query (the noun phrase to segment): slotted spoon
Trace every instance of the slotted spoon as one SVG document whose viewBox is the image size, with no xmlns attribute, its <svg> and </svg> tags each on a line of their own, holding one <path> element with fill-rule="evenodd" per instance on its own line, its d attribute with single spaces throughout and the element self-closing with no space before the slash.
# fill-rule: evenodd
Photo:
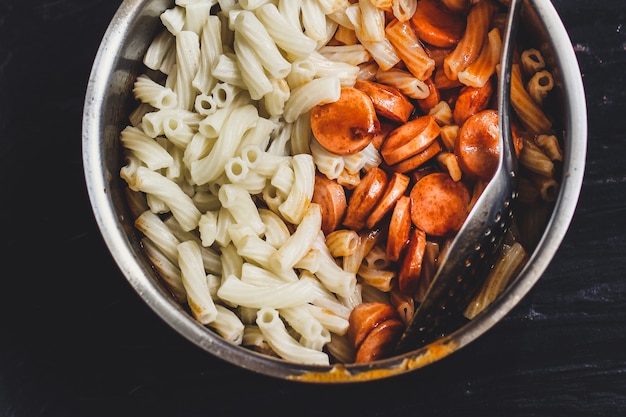
<svg viewBox="0 0 626 417">
<path fill-rule="evenodd" d="M 498 85 L 498 102 L 500 142 L 500 151 L 498 167 L 493 177 L 471 210 L 465 222 L 446 252 L 422 302 L 419 306 L 396 348 L 397 353 L 404 353 L 423 346 L 457 329 L 465 319 L 462 314 L 482 282 L 511 224 L 513 215 L 512 207 L 517 195 L 516 179 L 517 163 L 510 123 L 510 93 L 512 58 L 515 38 L 522 0 L 511 0 L 504 33 Z"/>
</svg>

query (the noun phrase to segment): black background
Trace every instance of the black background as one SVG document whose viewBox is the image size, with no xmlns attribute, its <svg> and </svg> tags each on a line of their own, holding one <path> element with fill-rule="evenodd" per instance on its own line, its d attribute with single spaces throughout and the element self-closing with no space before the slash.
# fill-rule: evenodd
<svg viewBox="0 0 626 417">
<path fill-rule="evenodd" d="M 159 320 L 134 292 L 117 269 L 100 236 L 90 208 L 84 184 L 81 157 L 81 123 L 83 99 L 90 69 L 102 36 L 120 0 L 0 0 L 0 416 L 113 416 L 312 415 L 395 416 L 406 414 L 425 416 L 475 415 L 490 416 L 626 416 L 626 206 L 625 131 L 626 2 L 622 0 L 554 0 L 569 33 L 583 74 L 589 115 L 588 160 L 580 202 L 570 229 L 551 266 L 532 290 L 508 316 L 478 340 L 444 360 L 413 373 L 381 381 L 345 386 L 304 385 L 252 374 L 206 354 Z"/>
</svg>

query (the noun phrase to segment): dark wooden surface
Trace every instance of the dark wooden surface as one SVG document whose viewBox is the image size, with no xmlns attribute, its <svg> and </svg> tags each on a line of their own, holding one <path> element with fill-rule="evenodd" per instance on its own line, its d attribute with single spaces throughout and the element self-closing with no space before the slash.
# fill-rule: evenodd
<svg viewBox="0 0 626 417">
<path fill-rule="evenodd" d="M 377 382 L 347 386 L 313 386 L 280 381 L 241 370 L 204 353 L 161 322 L 136 295 L 118 271 L 102 241 L 90 210 L 83 179 L 80 150 L 82 101 L 91 64 L 107 24 L 121 2 L 117 0 L 4 0 L 0 1 L 0 216 L 1 221 L 0 280 L 0 417 L 59 416 L 148 416 L 276 415 L 425 416 L 477 415 L 487 416 L 626 416 L 626 143 L 625 127 L 626 3 L 622 0 L 554 0 L 555 4 L 569 32 L 584 76 L 589 116 L 589 142 L 586 174 L 577 213 L 559 252 L 541 280 L 503 321 L 474 343 L 442 361 L 411 374 Z"/>
</svg>

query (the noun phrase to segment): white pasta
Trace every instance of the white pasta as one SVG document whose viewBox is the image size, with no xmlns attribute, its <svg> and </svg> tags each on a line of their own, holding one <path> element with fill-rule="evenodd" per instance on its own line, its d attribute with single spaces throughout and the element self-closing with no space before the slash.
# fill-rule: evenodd
<svg viewBox="0 0 626 417">
<path fill-rule="evenodd" d="M 344 270 L 336 264 L 325 243 L 324 234 L 320 231 L 317 238 L 312 246 L 319 251 L 321 255 L 321 261 L 319 270 L 314 275 L 331 291 L 341 296 L 348 297 L 353 293 L 356 283 L 356 274 L 348 272 Z"/>
<path fill-rule="evenodd" d="M 297 262 L 293 267 L 300 270 L 305 270 L 314 274 L 318 271 L 321 263 L 320 255 L 318 250 L 312 248 Z"/>
<path fill-rule="evenodd" d="M 200 48 L 199 37 L 195 32 L 183 30 L 178 33 L 176 37 L 176 55 L 177 71 L 175 88 L 174 90 L 177 96 L 179 109 L 192 110 L 195 102 L 196 91 L 192 83 L 200 64 Z"/>
<path fill-rule="evenodd" d="M 168 109 L 164 110 L 160 110 L 146 113 L 142 119 L 141 127 L 145 133 L 154 138 L 165 134 L 164 125 L 168 120 L 176 120 L 193 128 L 197 128 L 197 125 L 200 121 L 202 116 L 195 113 L 180 109 Z"/>
<path fill-rule="evenodd" d="M 188 1 L 185 7 L 185 20 L 184 29 L 200 35 L 206 26 L 207 21 L 211 15 L 211 8 L 213 4 L 209 1 Z"/>
<path fill-rule="evenodd" d="M 163 119 L 163 132 L 169 141 L 181 149 L 185 149 L 189 143 L 190 143 L 196 132 L 192 127 L 185 123 L 184 119 L 179 115 L 181 114 L 173 112 Z"/>
<path fill-rule="evenodd" d="M 255 10 L 260 7 L 271 2 L 273 0 L 239 0 L 238 2 L 241 7 L 246 10 Z"/>
<path fill-rule="evenodd" d="M 225 169 L 225 174 L 232 183 L 241 187 L 250 194 L 259 194 L 265 187 L 267 179 L 255 172 L 251 171 L 247 163 L 240 157 L 233 157 L 226 162 Z"/>
<path fill-rule="evenodd" d="M 213 96 L 201 93 L 196 96 L 194 104 L 194 110 L 198 113 L 203 115 L 207 115 L 212 114 L 217 110 L 217 105 Z"/>
<path fill-rule="evenodd" d="M 316 76 L 317 70 L 315 65 L 313 61 L 307 58 L 295 61 L 292 64 L 292 68 L 289 74 L 286 79 L 290 89 L 294 89 L 300 86 L 304 85 L 313 80 Z"/>
<path fill-rule="evenodd" d="M 423 99 L 429 96 L 430 91 L 426 83 L 419 79 L 409 72 L 396 68 L 392 68 L 385 71 L 379 69 L 376 74 L 377 81 L 381 83 L 395 87 L 410 98 L 417 99 Z"/>
<path fill-rule="evenodd" d="M 245 133 L 237 149 L 236 154 L 242 154 L 244 149 L 249 146 L 257 146 L 261 149 L 266 149 L 270 141 L 272 131 L 276 128 L 276 122 L 272 120 L 263 117 L 259 117 L 256 124 Z"/>
<path fill-rule="evenodd" d="M 356 80 L 360 71 L 359 66 L 344 62 L 334 61 L 317 52 L 313 52 L 307 59 L 315 67 L 315 76 L 318 78 L 332 77 L 338 79 L 341 86 L 344 87 L 352 87 Z"/>
<path fill-rule="evenodd" d="M 327 20 L 325 15 L 319 4 L 318 0 L 301 0 L 301 15 L 302 25 L 304 29 L 304 33 L 310 38 L 314 40 L 319 45 L 327 43 Z"/>
<path fill-rule="evenodd" d="M 236 58 L 230 54 L 222 54 L 216 58 L 216 60 L 212 68 L 212 74 L 216 79 L 234 86 L 245 88 L 246 86 Z"/>
<path fill-rule="evenodd" d="M 197 227 L 201 214 L 195 206 L 189 196 L 183 192 L 177 184 L 158 173 L 150 170 L 144 167 L 139 167 L 136 171 L 134 178 L 129 178 L 130 181 L 129 186 L 134 190 L 143 192 L 147 194 L 153 194 L 162 200 L 167 204 L 175 218 L 179 221 L 184 230 L 192 230 Z"/>
<path fill-rule="evenodd" d="M 270 142 L 266 152 L 276 155 L 280 155 L 284 156 L 291 155 L 291 150 L 289 144 L 293 123 L 286 123 L 283 121 L 279 121 L 276 125 L 270 136 Z"/>
<path fill-rule="evenodd" d="M 122 130 L 120 137 L 120 141 L 122 145 L 151 170 L 155 170 L 167 167 L 173 165 L 173 158 L 159 143 L 149 136 L 145 134 L 142 130 L 131 126 L 128 126 Z"/>
<path fill-rule="evenodd" d="M 334 77 L 324 77 L 315 79 L 308 83 L 292 90 L 291 95 L 285 106 L 285 110 L 283 116 L 286 122 L 291 123 L 295 121 L 300 115 L 309 111 L 315 106 L 322 103 L 336 102 L 339 98 L 341 93 L 341 86 L 339 80 Z"/>
<path fill-rule="evenodd" d="M 239 87 L 225 82 L 217 82 L 212 89 L 210 94 L 214 98 L 216 105 L 220 108 L 228 107 L 234 104 L 236 99 L 242 99 L 242 96 L 238 96 L 242 91 Z"/>
<path fill-rule="evenodd" d="M 276 44 L 261 21 L 257 18 L 255 14 L 249 11 L 242 11 L 238 13 L 232 28 L 235 32 L 235 38 L 238 39 L 239 35 L 246 40 L 255 53 L 264 69 L 275 78 L 283 78 L 287 76 L 290 70 L 291 66 L 290 62 L 285 59 L 280 52 Z"/>
<path fill-rule="evenodd" d="M 236 277 L 240 277 L 242 275 L 244 260 L 239 255 L 235 246 L 231 244 L 227 244 L 222 246 L 221 255 L 221 261 L 222 271 L 221 275 L 223 279 L 230 276 Z"/>
<path fill-rule="evenodd" d="M 347 319 L 339 316 L 332 312 L 331 310 L 314 305 L 310 304 L 307 307 L 312 315 L 314 317 L 318 320 L 323 327 L 327 329 L 331 332 L 340 335 L 346 334 L 348 329 L 349 323 Z"/>
<path fill-rule="evenodd" d="M 292 26 L 300 31 L 302 31 L 300 16 L 301 12 L 302 4 L 302 0 L 293 0 L 289 1 L 279 1 L 277 6 L 279 10 L 281 15 L 285 17 L 286 21 Z"/>
<path fill-rule="evenodd" d="M 234 49 L 236 54 L 237 64 L 243 81 L 253 100 L 258 100 L 271 91 L 272 87 L 271 83 L 258 57 L 248 39 L 242 36 L 239 32 L 235 32 L 234 45 Z"/>
<path fill-rule="evenodd" d="M 262 287 L 270 287 L 279 285 L 284 282 L 279 277 L 268 270 L 262 267 L 247 262 L 242 265 L 241 281 L 247 284 Z"/>
<path fill-rule="evenodd" d="M 240 318 L 234 312 L 227 308 L 216 303 L 217 317 L 208 326 L 212 328 L 226 340 L 237 345 L 241 345 L 243 340 L 244 330 L 244 325 Z"/>
<path fill-rule="evenodd" d="M 357 173 L 362 170 L 366 170 L 372 167 L 379 166 L 382 161 L 382 159 L 378 151 L 374 145 L 370 142 L 363 150 L 348 156 L 343 156 L 345 169 L 352 173 Z"/>
<path fill-rule="evenodd" d="M 371 56 L 367 50 L 360 44 L 356 44 L 352 45 L 324 46 L 317 51 L 329 60 L 337 62 L 342 62 L 356 66 L 370 61 Z"/>
<path fill-rule="evenodd" d="M 208 115 L 205 119 L 201 121 L 199 125 L 198 130 L 205 138 L 218 138 L 221 131 L 225 121 L 229 115 L 231 109 L 227 108 L 219 108 L 213 113 Z"/>
<path fill-rule="evenodd" d="M 417 0 L 392 0 L 392 10 L 393 14 L 399 21 L 404 22 L 408 21 L 414 14 L 417 8 Z"/>
<path fill-rule="evenodd" d="M 303 215 L 301 220 L 295 230 L 285 242 L 270 258 L 270 262 L 273 270 L 280 271 L 284 271 L 294 266 L 312 247 L 316 239 L 321 228 L 321 207 L 315 203 L 310 203 Z"/>
<path fill-rule="evenodd" d="M 323 148 L 315 138 L 311 138 L 310 145 L 311 154 L 318 170 L 330 179 L 337 179 L 343 171 L 345 167 L 345 159 L 338 155 L 334 154 Z"/>
<path fill-rule="evenodd" d="M 286 80 L 282 78 L 271 78 L 270 82 L 272 86 L 272 90 L 265 95 L 263 103 L 266 111 L 272 117 L 280 117 L 284 111 L 284 106 L 290 95 L 291 90 Z"/>
<path fill-rule="evenodd" d="M 168 259 L 150 239 L 144 237 L 141 241 L 144 249 L 149 260 L 174 296 L 179 302 L 185 302 L 187 298 L 185 287 L 183 286 L 180 269 L 178 265 Z"/>
<path fill-rule="evenodd" d="M 182 31 L 185 23 L 185 9 L 182 7 L 176 6 L 166 10 L 160 15 L 160 20 L 170 33 L 176 36 Z"/>
<path fill-rule="evenodd" d="M 218 215 L 216 211 L 207 211 L 201 215 L 198 225 L 201 239 L 202 245 L 206 247 L 211 246 L 215 241 L 217 233 L 217 219 Z"/>
<path fill-rule="evenodd" d="M 219 254 L 213 249 L 208 247 L 201 247 L 200 250 L 204 267 L 207 272 L 216 273 L 214 274 L 220 273 L 221 267 Z M 182 242 L 183 241 L 192 240 L 200 245 L 202 240 L 193 232 L 183 230 L 179 223 L 173 217 L 169 217 L 164 222 L 177 239 Z"/>
<path fill-rule="evenodd" d="M 172 90 L 154 81 L 147 75 L 143 74 L 138 77 L 134 84 L 132 92 L 135 97 L 142 102 L 147 103 L 158 109 L 169 109 L 177 107 L 177 96 Z"/>
<path fill-rule="evenodd" d="M 224 167 L 228 159 L 234 156 L 240 141 L 247 130 L 256 124 L 258 117 L 257 109 L 252 105 L 246 105 L 233 109 L 221 128 L 218 139 L 207 156 L 191 164 L 191 176 L 196 184 L 204 184 L 216 179 L 224 172 Z"/>
<path fill-rule="evenodd" d="M 363 30 L 361 22 L 361 11 L 358 4 L 353 4 L 346 9 L 346 15 L 350 20 L 355 29 L 356 35 L 359 41 L 368 51 L 379 66 L 384 70 L 390 69 L 400 62 L 400 58 L 397 54 L 394 48 L 386 37 L 377 41 L 373 41 L 363 38 Z"/>
<path fill-rule="evenodd" d="M 242 345 L 256 348 L 269 351 L 271 349 L 267 344 L 263 335 L 260 330 L 256 324 L 252 324 L 245 322 L 244 332 L 243 336 Z M 256 315 L 257 309 L 254 309 L 254 319 L 256 319 Z"/>
<path fill-rule="evenodd" d="M 239 228 L 235 226 L 231 226 L 230 230 L 233 243 L 237 249 L 237 253 L 246 261 L 254 263 L 263 267 L 278 275 L 285 276 L 285 281 L 293 281 L 296 273 L 291 270 L 277 270 L 273 268 L 270 262 L 271 258 L 278 250 L 253 233 L 243 233 L 235 237 L 234 233 L 239 232 L 244 232 L 243 228 Z M 291 274 L 291 278 L 287 277 Z"/>
<path fill-rule="evenodd" d="M 258 145 L 249 145 L 242 149 L 241 154 L 242 159 L 250 170 L 257 174 L 270 179 L 276 172 L 278 166 L 282 163 L 289 163 L 292 158 L 288 156 L 278 155 L 261 150 L 263 149 Z"/>
<path fill-rule="evenodd" d="M 151 42 L 143 58 L 143 62 L 145 66 L 153 70 L 159 70 L 161 67 L 166 57 L 174 47 L 175 39 L 173 35 L 166 29 L 160 32 Z"/>
<path fill-rule="evenodd" d="M 361 19 L 357 37 L 363 41 L 372 42 L 379 42 L 385 40 L 385 14 L 383 10 L 378 8 L 372 4 L 371 0 L 360 0 L 358 3 Z"/>
<path fill-rule="evenodd" d="M 276 206 L 272 209 L 278 212 L 280 207 L 284 202 L 289 194 L 293 186 L 295 175 L 290 161 L 283 161 L 278 164 L 274 173 L 271 178 L 269 183 L 279 198 L 275 199 Z"/>
<path fill-rule="evenodd" d="M 291 132 L 290 142 L 292 154 L 310 154 L 310 143 L 312 135 L 310 116 L 310 111 L 300 115 L 294 123 Z"/>
<path fill-rule="evenodd" d="M 191 195 L 193 192 L 190 185 L 183 179 L 183 159 L 184 151 L 167 138 L 159 137 L 155 140 L 169 153 L 172 158 L 172 163 L 161 172 L 168 178 L 177 183 L 186 194 Z"/>
<path fill-rule="evenodd" d="M 265 232 L 265 225 L 261 219 L 256 206 L 249 193 L 241 186 L 234 184 L 226 184 L 220 187 L 218 198 L 222 204 L 231 214 L 237 223 L 244 224 L 249 227 L 259 236 Z"/>
<path fill-rule="evenodd" d="M 291 234 L 289 229 L 283 219 L 273 211 L 263 208 L 259 208 L 259 214 L 265 226 L 265 233 L 264 238 L 266 243 L 278 249 L 280 247 L 285 243 Z"/>
<path fill-rule="evenodd" d="M 311 155 L 305 154 L 293 155 L 291 162 L 294 173 L 294 183 L 286 199 L 279 207 L 279 211 L 285 219 L 293 224 L 298 224 L 304 216 L 312 199 L 314 189 L 315 175 L 315 167 Z"/>
<path fill-rule="evenodd" d="M 272 308 L 261 308 L 257 314 L 257 318 L 256 322 L 266 341 L 273 350 L 284 359 L 308 364 L 329 365 L 329 360 L 328 355 L 321 351 L 304 347 L 289 335 L 284 324 L 280 318 L 277 310 Z"/>
<path fill-rule="evenodd" d="M 188 303 L 192 313 L 199 322 L 206 325 L 214 321 L 217 317 L 218 313 L 209 291 L 204 270 L 199 246 L 193 241 L 187 241 L 180 243 L 177 247 L 178 257 L 178 261 L 181 271 L 182 282 L 186 290 Z"/>
<path fill-rule="evenodd" d="M 270 36 L 277 46 L 285 52 L 292 62 L 293 61 L 306 57 L 315 50 L 317 46 L 317 42 L 304 34 L 300 28 L 290 24 L 288 18 L 281 13 L 275 5 L 271 3 L 266 3 L 255 11 L 257 17 L 264 26 Z"/>
<path fill-rule="evenodd" d="M 212 70 L 219 57 L 223 54 L 223 46 L 221 34 L 221 20 L 216 16 L 209 16 L 203 26 L 200 38 L 200 58 L 197 72 L 191 84 L 199 91 L 205 94 L 209 93 L 216 83 L 216 79 L 212 72 Z"/>
<path fill-rule="evenodd" d="M 309 304 L 301 304 L 303 305 L 278 310 L 280 316 L 286 321 L 288 325 L 301 335 L 304 339 L 312 341 L 321 337 L 324 332 L 324 328 L 320 322 L 312 314 L 308 308 Z"/>
<path fill-rule="evenodd" d="M 300 274 L 300 280 L 308 281 L 311 287 L 312 295 L 312 299 L 311 304 L 327 310 L 340 317 L 348 320 L 351 310 L 341 303 L 338 299 L 336 295 L 330 292 L 315 275 L 314 275 L 305 271 Z"/>
<path fill-rule="evenodd" d="M 218 291 L 219 298 L 236 305 L 242 305 L 248 307 L 262 308 L 266 307 L 279 309 L 297 306 L 312 301 L 313 294 L 311 282 L 304 280 L 300 280 L 285 283 L 275 286 L 259 287 L 245 283 L 233 275 L 229 275 L 223 282 Z"/>
</svg>

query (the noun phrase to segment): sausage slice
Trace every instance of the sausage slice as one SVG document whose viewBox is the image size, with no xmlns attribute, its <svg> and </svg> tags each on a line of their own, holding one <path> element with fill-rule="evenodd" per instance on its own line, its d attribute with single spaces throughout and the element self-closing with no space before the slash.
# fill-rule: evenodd
<svg viewBox="0 0 626 417">
<path fill-rule="evenodd" d="M 438 236 L 446 236 L 458 232 L 467 217 L 470 200 L 470 194 L 463 182 L 456 182 L 446 173 L 435 172 L 424 177 L 415 184 L 410 192 L 411 204 L 411 218 L 414 225 L 429 235 Z"/>
<path fill-rule="evenodd" d="M 350 87 L 344 87 L 341 91 L 340 98 L 335 102 L 328 103 L 315 106 L 311 112 L 311 128 L 314 135 L 320 145 L 330 152 L 340 155 L 351 155 L 363 149 L 369 144 L 380 129 L 380 124 L 372 101 L 368 95 L 358 89 Z"/>
<path fill-rule="evenodd" d="M 328 178 L 322 174 L 316 172 L 314 186 L 314 190 L 312 198 L 312 202 L 319 204 L 321 208 L 322 220 L 322 231 L 326 235 L 337 229 L 344 217 L 347 207 L 347 202 L 344 187 L 335 181 Z"/>
<path fill-rule="evenodd" d="M 403 123 L 407 122 L 414 109 L 413 105 L 405 95 L 396 88 L 376 82 L 363 80 L 357 80 L 353 86 L 362 91 L 370 97 L 378 116 L 384 117 L 395 122 Z"/>
</svg>

